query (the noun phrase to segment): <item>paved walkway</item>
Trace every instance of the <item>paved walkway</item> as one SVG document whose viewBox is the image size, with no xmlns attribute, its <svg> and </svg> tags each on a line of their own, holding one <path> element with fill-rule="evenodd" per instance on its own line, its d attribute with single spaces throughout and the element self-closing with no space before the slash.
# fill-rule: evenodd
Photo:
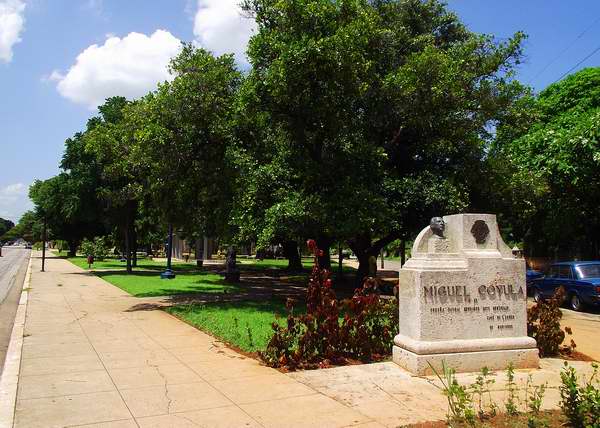
<svg viewBox="0 0 600 428">
<path fill-rule="evenodd" d="M 432 380 L 412 377 L 392 363 L 386 363 L 286 374 L 261 366 L 255 361 L 233 352 L 211 337 L 159 310 L 134 310 L 141 301 L 64 260 L 49 259 L 46 273 L 40 273 L 40 261 L 34 255 L 15 417 L 15 427 L 62 427 L 66 426 L 113 427 L 313 427 L 383 427 L 444 418 L 447 404 Z M 543 370 L 519 372 L 518 381 L 524 382 L 528 374 L 533 373 L 537 381 L 557 386 L 559 360 L 545 360 Z M 557 389 L 550 389 L 548 407 L 557 404 Z M 496 395 L 504 394 L 504 382 L 499 378 Z M 461 379 L 470 380 L 472 375 L 463 375 Z M 588 366 L 578 364 L 583 371 Z"/>
</svg>

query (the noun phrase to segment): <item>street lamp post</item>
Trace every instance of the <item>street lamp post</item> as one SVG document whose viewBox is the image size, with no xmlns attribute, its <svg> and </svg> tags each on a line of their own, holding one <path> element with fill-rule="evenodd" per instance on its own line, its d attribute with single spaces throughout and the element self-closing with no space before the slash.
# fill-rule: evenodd
<svg viewBox="0 0 600 428">
<path fill-rule="evenodd" d="M 42 241 L 42 264 L 41 271 L 45 273 L 45 253 L 46 243 L 47 235 L 46 237 L 47 231 L 47 221 L 45 215 L 44 218 L 43 228 Z"/>
<path fill-rule="evenodd" d="M 176 276 L 172 270 L 171 260 L 172 256 L 173 229 L 172 224 L 169 224 L 168 233 L 167 245 L 166 251 L 167 249 L 167 267 L 164 272 L 160 274 L 161 279 L 172 279 Z"/>
</svg>

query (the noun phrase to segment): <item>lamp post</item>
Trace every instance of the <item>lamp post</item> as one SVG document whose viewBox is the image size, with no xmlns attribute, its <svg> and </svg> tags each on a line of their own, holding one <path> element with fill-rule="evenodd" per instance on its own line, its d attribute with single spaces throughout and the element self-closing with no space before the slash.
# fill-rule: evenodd
<svg viewBox="0 0 600 428">
<path fill-rule="evenodd" d="M 45 215 L 44 217 L 43 229 L 42 240 L 42 264 L 41 271 L 45 273 L 45 253 L 47 234 L 47 221 Z"/>
<path fill-rule="evenodd" d="M 172 279 L 176 276 L 172 270 L 171 260 L 172 254 L 173 230 L 172 224 L 169 224 L 168 231 L 168 235 L 166 248 L 167 252 L 167 266 L 164 272 L 160 274 L 161 279 Z"/>
</svg>

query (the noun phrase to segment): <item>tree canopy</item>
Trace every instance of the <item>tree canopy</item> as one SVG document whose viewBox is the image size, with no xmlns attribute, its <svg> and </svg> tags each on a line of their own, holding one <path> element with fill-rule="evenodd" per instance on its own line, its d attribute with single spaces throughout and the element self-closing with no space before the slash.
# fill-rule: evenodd
<svg viewBox="0 0 600 428">
<path fill-rule="evenodd" d="M 600 68 L 587 68 L 548 87 L 537 96 L 523 100 L 519 114 L 520 122 L 509 121 L 500 127 L 494 161 L 503 164 L 507 179 L 504 186 L 514 196 L 508 198 L 512 205 L 506 209 L 519 237 L 524 240 L 529 252 L 537 255 L 595 257 L 600 256 L 600 218 L 597 214 L 597 203 L 600 198 L 600 100 Z"/>
</svg>

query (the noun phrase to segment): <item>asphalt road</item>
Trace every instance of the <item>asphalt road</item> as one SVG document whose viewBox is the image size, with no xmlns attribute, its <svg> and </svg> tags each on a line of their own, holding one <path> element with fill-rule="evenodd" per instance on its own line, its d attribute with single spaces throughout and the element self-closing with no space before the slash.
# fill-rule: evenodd
<svg viewBox="0 0 600 428">
<path fill-rule="evenodd" d="M 3 247 L 0 259 L 0 373 L 4 364 L 6 350 L 9 342 L 15 315 L 21 293 L 21 289 L 27 268 L 27 266 L 31 251 L 21 247 Z"/>
</svg>

